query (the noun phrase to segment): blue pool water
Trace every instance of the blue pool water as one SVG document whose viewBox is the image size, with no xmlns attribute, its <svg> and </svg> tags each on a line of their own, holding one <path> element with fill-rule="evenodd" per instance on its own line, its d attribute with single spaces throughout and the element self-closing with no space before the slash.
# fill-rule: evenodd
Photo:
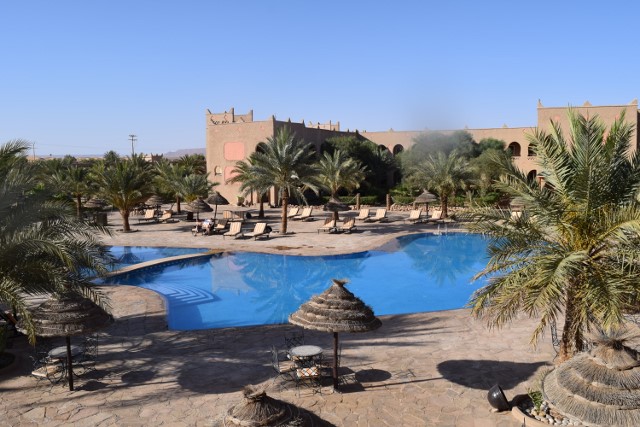
<svg viewBox="0 0 640 427">
<path fill-rule="evenodd" d="M 288 316 L 313 295 L 322 292 L 330 286 L 332 278 L 345 278 L 349 280 L 347 288 L 373 308 L 376 315 L 397 314 L 452 309 L 464 307 L 472 293 L 485 283 L 481 280 L 471 283 L 472 277 L 486 266 L 486 243 L 480 236 L 466 234 L 416 235 L 399 238 L 379 249 L 355 254 L 326 256 L 296 256 L 249 253 L 224 253 L 188 261 L 177 265 L 161 266 L 148 270 L 121 275 L 111 279 L 110 283 L 122 283 L 139 286 L 153 290 L 164 296 L 167 304 L 169 329 L 185 330 L 280 323 L 286 323 Z"/>
</svg>

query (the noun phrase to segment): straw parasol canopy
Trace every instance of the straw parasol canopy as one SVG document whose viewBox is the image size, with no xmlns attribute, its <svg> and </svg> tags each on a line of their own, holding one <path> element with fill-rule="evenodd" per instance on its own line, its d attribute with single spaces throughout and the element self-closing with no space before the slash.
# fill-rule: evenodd
<svg viewBox="0 0 640 427">
<path fill-rule="evenodd" d="M 63 295 L 54 295 L 49 299 L 41 304 L 32 311 L 31 315 L 36 335 L 42 337 L 58 337 L 62 336 L 66 337 L 69 389 L 73 391 L 73 369 L 72 364 L 70 336 L 81 335 L 96 331 L 106 327 L 113 322 L 112 316 L 92 301 L 76 293 L 71 292 Z M 24 333 L 28 333 L 25 326 L 20 320 L 17 325 L 17 329 Z"/>
<path fill-rule="evenodd" d="M 338 212 L 343 211 L 349 211 L 349 206 L 343 203 L 339 200 L 337 198 L 331 197 L 329 201 L 325 204 L 323 210 L 333 212 L 333 217 L 337 222 L 338 218 Z"/>
<path fill-rule="evenodd" d="M 163 204 L 164 200 L 159 196 L 155 194 L 153 195 L 147 199 L 145 203 L 150 206 L 159 206 Z"/>
<path fill-rule="evenodd" d="M 215 205 L 214 218 L 215 219 L 217 215 L 217 206 L 220 205 L 227 205 L 229 204 L 228 200 L 221 195 L 216 191 L 214 191 L 206 200 L 207 203 Z"/>
<path fill-rule="evenodd" d="M 415 198 L 413 203 L 414 205 L 414 210 L 416 204 L 425 204 L 428 209 L 428 204 L 437 200 L 439 199 L 433 194 L 425 190 L 423 192 Z"/>
<path fill-rule="evenodd" d="M 351 292 L 344 287 L 348 280 L 333 279 L 333 284 L 322 294 L 313 296 L 309 301 L 300 306 L 298 310 L 289 316 L 289 322 L 304 328 L 328 332 L 332 332 L 334 337 L 333 380 L 334 389 L 338 386 L 337 366 L 338 332 L 366 332 L 378 329 L 381 325 L 381 321 L 374 315 L 373 310 Z"/>
<path fill-rule="evenodd" d="M 264 390 L 250 387 L 246 387 L 243 392 L 244 396 L 243 401 L 230 408 L 227 413 L 218 425 L 226 427 L 237 426 L 250 427 L 267 426 L 290 427 L 302 427 L 321 426 L 326 424 L 321 420 L 303 409 L 284 401 L 278 400 L 268 396 Z"/>
<path fill-rule="evenodd" d="M 107 204 L 103 199 L 95 198 L 97 197 L 93 197 L 84 203 L 84 207 L 86 208 L 93 209 L 99 209 L 103 207 Z"/>
<path fill-rule="evenodd" d="M 525 202 L 524 198 L 520 197 L 514 197 L 510 202 L 510 208 L 514 209 L 515 208 L 520 208 L 520 209 L 524 208 L 525 204 Z"/>
<path fill-rule="evenodd" d="M 199 219 L 199 213 L 202 212 L 212 212 L 213 210 L 209 204 L 202 200 L 202 198 L 198 198 L 188 203 L 188 206 L 191 210 L 196 212 L 196 219 Z"/>
<path fill-rule="evenodd" d="M 589 352 L 582 353 L 560 365 L 548 374 L 543 381 L 543 396 L 562 413 L 594 426 L 640 426 L 640 353 L 624 344 L 633 336 L 623 331 L 616 331 L 608 334 L 601 333 L 594 340 L 594 348 Z"/>
<path fill-rule="evenodd" d="M 418 204 L 425 203 L 429 203 L 437 200 L 437 196 L 425 190 L 425 191 L 415 198 L 414 203 Z"/>
</svg>

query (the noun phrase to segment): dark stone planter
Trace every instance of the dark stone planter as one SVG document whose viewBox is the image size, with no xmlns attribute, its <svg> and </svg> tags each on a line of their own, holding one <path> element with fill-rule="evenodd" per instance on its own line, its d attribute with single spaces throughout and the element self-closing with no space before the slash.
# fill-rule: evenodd
<svg viewBox="0 0 640 427">
<path fill-rule="evenodd" d="M 511 406 L 504 393 L 500 386 L 497 384 L 490 389 L 488 393 L 487 398 L 492 407 L 500 411 L 511 411 Z"/>
</svg>

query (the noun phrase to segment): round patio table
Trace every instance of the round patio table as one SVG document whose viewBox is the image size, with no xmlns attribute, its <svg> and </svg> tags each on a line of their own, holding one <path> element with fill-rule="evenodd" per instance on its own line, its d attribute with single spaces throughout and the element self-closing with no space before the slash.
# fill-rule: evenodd
<svg viewBox="0 0 640 427">
<path fill-rule="evenodd" d="M 60 346 L 52 349 L 48 352 L 48 356 L 53 359 L 62 359 L 66 358 L 67 354 L 67 346 Z M 71 348 L 71 353 L 72 357 L 79 356 L 82 352 L 82 347 L 75 345 L 71 345 L 70 350 Z"/>
<path fill-rule="evenodd" d="M 300 346 L 292 347 L 289 351 L 290 355 L 294 358 L 306 359 L 313 358 L 322 354 L 322 348 L 318 346 L 312 345 L 302 345 Z"/>
</svg>

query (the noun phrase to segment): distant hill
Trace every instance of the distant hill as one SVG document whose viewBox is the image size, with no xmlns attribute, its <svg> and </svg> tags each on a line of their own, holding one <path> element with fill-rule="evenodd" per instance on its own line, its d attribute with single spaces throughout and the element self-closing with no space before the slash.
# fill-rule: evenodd
<svg viewBox="0 0 640 427">
<path fill-rule="evenodd" d="M 178 158 L 185 155 L 200 154 L 205 155 L 206 148 L 192 148 L 190 149 L 182 149 L 174 151 L 164 153 L 164 157 L 167 158 Z"/>
</svg>

